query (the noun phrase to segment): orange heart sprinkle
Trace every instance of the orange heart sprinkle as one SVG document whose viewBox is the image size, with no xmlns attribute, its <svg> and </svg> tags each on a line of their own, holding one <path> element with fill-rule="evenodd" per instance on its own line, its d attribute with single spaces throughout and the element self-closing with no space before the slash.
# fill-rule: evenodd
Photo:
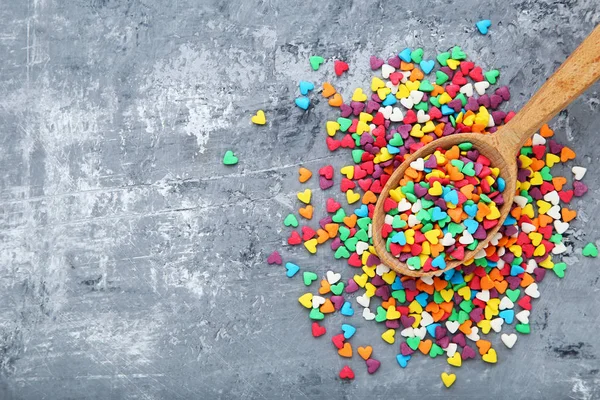
<svg viewBox="0 0 600 400">
<path fill-rule="evenodd" d="M 342 96 L 338 93 L 337 93 L 331 98 L 330 98 L 328 102 L 330 106 L 335 107 L 339 107 L 343 104 L 343 100 Z"/>
<path fill-rule="evenodd" d="M 554 132 L 547 124 L 544 124 L 540 129 L 540 135 L 545 138 L 549 138 L 553 136 Z"/>
<path fill-rule="evenodd" d="M 321 294 L 325 294 L 329 292 L 330 290 L 330 286 L 329 282 L 325 279 L 324 278 L 321 282 L 321 285 L 319 289 L 319 293 Z"/>
<path fill-rule="evenodd" d="M 300 167 L 299 170 L 299 180 L 301 183 L 305 183 L 306 182 L 311 178 L 312 174 L 313 173 L 309 170 L 303 167 Z"/>
<path fill-rule="evenodd" d="M 343 357 L 349 358 L 352 357 L 352 348 L 349 342 L 345 342 L 342 348 L 338 350 L 338 354 Z"/>
<path fill-rule="evenodd" d="M 312 205 L 306 205 L 308 206 L 299 209 L 298 212 L 301 216 L 309 220 L 312 219 L 314 209 Z"/>
<path fill-rule="evenodd" d="M 432 341 L 429 339 L 425 340 L 423 340 L 419 343 L 418 348 L 423 354 L 427 355 L 431 349 L 432 345 Z"/>
<path fill-rule="evenodd" d="M 358 347 L 357 351 L 361 358 L 362 358 L 365 360 L 369 359 L 371 355 L 373 350 L 371 346 L 368 346 L 364 347 Z"/>
<path fill-rule="evenodd" d="M 327 98 L 335 94 L 336 93 L 336 89 L 328 82 L 324 82 L 323 84 L 323 88 L 322 93 L 323 97 Z"/>
<path fill-rule="evenodd" d="M 567 208 L 562 208 L 561 211 L 561 215 L 564 222 L 569 222 L 574 219 L 577 215 L 577 213 L 575 210 L 571 210 Z"/>
<path fill-rule="evenodd" d="M 480 355 L 482 355 L 486 354 L 491 347 L 491 342 L 486 340 L 481 339 L 476 342 L 476 346 L 478 347 Z"/>
</svg>

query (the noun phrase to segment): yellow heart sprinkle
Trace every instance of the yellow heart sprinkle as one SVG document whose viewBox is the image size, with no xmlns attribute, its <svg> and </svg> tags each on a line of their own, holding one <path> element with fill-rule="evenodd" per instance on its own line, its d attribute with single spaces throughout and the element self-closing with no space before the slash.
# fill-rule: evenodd
<svg viewBox="0 0 600 400">
<path fill-rule="evenodd" d="M 445 289 L 440 292 L 440 294 L 441 296 L 445 302 L 450 302 L 453 297 L 454 293 L 454 290 L 450 289 Z M 466 288 L 470 290 L 467 286 Z"/>
<path fill-rule="evenodd" d="M 311 309 L 312 307 L 312 302 L 313 294 L 311 293 L 305 293 L 305 294 L 299 297 L 298 300 L 305 308 Z"/>
<path fill-rule="evenodd" d="M 329 136 L 333 137 L 340 128 L 340 124 L 335 121 L 327 121 L 326 125 L 326 129 Z"/>
<path fill-rule="evenodd" d="M 456 379 L 456 375 L 452 373 L 450 374 L 444 372 L 444 373 L 441 374 L 441 378 L 444 385 L 448 388 L 451 386 L 452 386 Z"/>
<path fill-rule="evenodd" d="M 306 189 L 302 192 L 300 192 L 297 194 L 297 198 L 302 202 L 305 204 L 309 204 L 311 200 L 312 191 L 310 189 Z"/>
<path fill-rule="evenodd" d="M 259 125 L 264 125 L 266 122 L 266 117 L 263 110 L 258 110 L 256 114 L 251 118 L 252 123 Z"/>
<path fill-rule="evenodd" d="M 396 94 L 396 98 L 399 99 L 401 99 L 409 97 L 410 93 L 410 90 L 404 84 L 400 84 L 402 85 L 399 85 L 398 90 Z"/>
<path fill-rule="evenodd" d="M 317 250 L 316 245 L 317 247 L 318 241 L 316 238 L 314 238 L 304 242 L 305 249 L 306 248 L 311 254 L 315 254 Z"/>
<path fill-rule="evenodd" d="M 395 337 L 394 339 L 395 334 L 395 330 L 393 329 L 388 329 L 381 335 L 382 339 L 389 344 L 393 344 L 395 341 Z"/>
<path fill-rule="evenodd" d="M 490 348 L 486 354 L 482 356 L 482 358 L 485 362 L 492 363 L 496 363 L 497 361 L 497 356 L 496 351 L 492 348 Z"/>
<path fill-rule="evenodd" d="M 375 93 L 378 89 L 386 87 L 385 86 L 385 82 L 377 77 L 373 77 L 372 79 L 371 86 L 371 90 Z"/>
<path fill-rule="evenodd" d="M 448 59 L 447 61 L 447 65 L 453 70 L 456 70 L 459 65 L 460 65 L 460 61 L 452 59 Z"/>
<path fill-rule="evenodd" d="M 354 275 L 353 279 L 357 284 L 360 287 L 364 288 L 366 283 L 368 279 L 368 277 L 366 274 L 363 274 L 359 275 Z"/>
<path fill-rule="evenodd" d="M 456 352 L 455 352 L 453 356 L 448 358 L 447 360 L 448 364 L 457 367 L 461 367 L 462 363 L 462 361 L 460 353 Z"/>
<path fill-rule="evenodd" d="M 387 308 L 386 316 L 387 320 L 392 320 L 399 319 L 401 315 L 399 311 L 397 311 L 395 307 L 391 306 Z"/>
<path fill-rule="evenodd" d="M 366 94 L 364 94 L 361 88 L 357 88 L 354 92 L 352 98 L 353 101 L 359 102 L 363 102 L 367 100 L 367 98 Z"/>
<path fill-rule="evenodd" d="M 356 193 L 351 189 L 346 192 L 346 195 L 348 204 L 352 204 L 358 201 L 360 198 L 361 197 L 359 193 Z"/>
</svg>

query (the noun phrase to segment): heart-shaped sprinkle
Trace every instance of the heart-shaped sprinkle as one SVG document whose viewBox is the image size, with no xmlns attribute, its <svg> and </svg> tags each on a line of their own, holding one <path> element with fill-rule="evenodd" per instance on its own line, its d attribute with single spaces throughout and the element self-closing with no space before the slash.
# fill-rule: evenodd
<svg viewBox="0 0 600 400">
<path fill-rule="evenodd" d="M 238 159 L 231 150 L 228 150 L 224 155 L 223 160 L 223 164 L 226 165 L 235 165 L 238 163 Z"/>
</svg>

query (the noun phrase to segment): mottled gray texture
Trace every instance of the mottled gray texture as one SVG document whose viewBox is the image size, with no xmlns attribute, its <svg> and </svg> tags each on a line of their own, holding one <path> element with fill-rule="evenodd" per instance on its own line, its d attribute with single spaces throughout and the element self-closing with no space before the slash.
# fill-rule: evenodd
<svg viewBox="0 0 600 400">
<path fill-rule="evenodd" d="M 348 153 L 329 154 L 324 145 L 324 121 L 337 114 L 321 100 L 307 114 L 292 105 L 298 79 L 332 80 L 347 98 L 353 87 L 369 83 L 368 57 L 373 54 L 388 56 L 406 46 L 423 46 L 427 55 L 461 43 L 469 55 L 484 66 L 501 68 L 501 81 L 514 89 L 510 107 L 518 108 L 600 20 L 598 0 L 534 1 L 363 1 L 211 0 L 6 0 L 0 3 L 0 292 L 0 399 L 54 399 L 373 398 L 470 398 L 585 399 L 600 398 L 599 290 L 600 262 L 581 257 L 581 244 L 592 239 L 599 243 L 599 180 L 592 170 L 585 178 L 593 193 L 574 203 L 581 215 L 570 232 L 576 246 L 564 281 L 549 275 L 541 286 L 542 298 L 534 303 L 531 335 L 521 338 L 512 352 L 499 345 L 500 363 L 491 367 L 477 360 L 465 363 L 451 392 L 441 387 L 439 372 L 449 369 L 444 360 L 416 357 L 404 371 L 395 364 L 396 346 L 386 346 L 378 337 L 383 328 L 357 318 L 351 319 L 359 328 L 353 344 L 373 344 L 383 367 L 370 378 L 358 356 L 349 362 L 358 376 L 353 383 L 341 383 L 335 374 L 343 364 L 328 339 L 312 340 L 306 313 L 295 300 L 305 290 L 299 278 L 286 279 L 281 267 L 266 266 L 264 260 L 273 249 L 283 249 L 284 258 L 322 273 L 332 267 L 348 278 L 354 273 L 324 250 L 309 258 L 304 250 L 286 248 L 281 218 L 297 206 L 297 167 L 301 164 L 314 169 L 329 161 L 339 168 L 350 160 Z M 599 88 L 597 84 L 554 122 L 558 137 L 578 151 L 581 166 L 599 166 Z M 334 77 L 330 60 L 318 73 L 309 70 L 308 55 L 346 58 L 352 69 L 342 80 Z M 249 117 L 258 107 L 267 110 L 267 127 L 250 126 Z M 220 157 L 229 148 L 241 158 L 238 167 L 223 167 Z M 480 37 L 473 25 L 480 18 L 493 19 L 490 35 Z M 324 193 L 316 192 L 316 216 L 324 212 Z M 325 324 L 335 332 L 342 318 L 335 315 Z"/>
</svg>

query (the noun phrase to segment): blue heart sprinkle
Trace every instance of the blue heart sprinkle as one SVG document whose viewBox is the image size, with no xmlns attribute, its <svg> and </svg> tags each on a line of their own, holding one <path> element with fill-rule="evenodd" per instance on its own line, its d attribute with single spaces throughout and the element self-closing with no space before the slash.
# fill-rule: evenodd
<svg viewBox="0 0 600 400">
<path fill-rule="evenodd" d="M 447 273 L 449 272 L 453 272 L 454 274 L 452 277 L 450 281 L 453 285 L 458 285 L 464 283 L 464 278 L 461 274 L 455 273 L 454 273 L 455 269 L 447 271 Z"/>
<path fill-rule="evenodd" d="M 445 114 L 445 116 L 454 114 L 454 109 L 451 108 L 445 104 L 443 106 L 442 104 L 441 111 L 444 116 Z"/>
<path fill-rule="evenodd" d="M 395 233 L 391 240 L 392 242 L 398 244 L 402 246 L 406 245 L 406 238 L 404 232 L 400 231 L 400 232 Z"/>
<path fill-rule="evenodd" d="M 295 264 L 288 262 L 285 266 L 287 271 L 286 273 L 287 277 L 291 278 L 292 277 L 300 270 L 300 267 Z"/>
<path fill-rule="evenodd" d="M 363 217 L 367 217 L 368 215 L 368 208 L 367 206 L 363 204 L 360 208 L 355 209 L 354 214 L 361 218 Z"/>
<path fill-rule="evenodd" d="M 463 221 L 463 223 L 467 229 L 467 230 L 470 234 L 474 234 L 479 226 L 479 223 L 476 221 L 472 219 L 467 219 Z"/>
<path fill-rule="evenodd" d="M 389 144 L 388 143 L 387 148 L 389 153 L 392 154 L 398 154 L 400 152 L 399 148 L 396 147 Z"/>
<path fill-rule="evenodd" d="M 511 267 L 511 273 L 510 271 L 511 276 L 517 276 L 525 271 L 525 269 L 518 265 L 514 265 L 512 266 Z"/>
<path fill-rule="evenodd" d="M 514 310 L 508 309 L 506 310 L 504 310 L 499 313 L 499 317 L 503 318 L 506 323 L 511 325 L 514 320 L 514 314 L 515 316 Z"/>
<path fill-rule="evenodd" d="M 496 181 L 497 182 L 498 190 L 501 192 L 503 192 L 506 186 L 506 183 L 504 179 L 500 177 L 498 177 Z"/>
<path fill-rule="evenodd" d="M 426 329 L 430 336 L 435 337 L 435 331 L 438 326 L 440 326 L 442 325 L 438 323 L 434 323 L 427 326 Z"/>
<path fill-rule="evenodd" d="M 304 81 L 300 81 L 299 84 L 299 89 L 301 94 L 303 95 L 307 95 L 309 91 L 315 90 L 314 89 L 314 85 L 312 82 Z"/>
<path fill-rule="evenodd" d="M 415 300 L 423 307 L 424 307 L 428 304 L 428 300 L 429 294 L 425 292 L 423 292 L 416 296 L 415 295 Z"/>
<path fill-rule="evenodd" d="M 307 97 L 299 97 L 295 99 L 295 103 L 298 107 L 302 109 L 307 110 L 310 104 L 310 99 Z"/>
<path fill-rule="evenodd" d="M 343 305 L 340 312 L 341 312 L 342 315 L 346 316 L 350 316 L 354 315 L 354 311 L 352 307 L 350 302 L 346 301 Z"/>
<path fill-rule="evenodd" d="M 342 330 L 344 333 L 344 337 L 345 339 L 349 339 L 355 334 L 356 330 L 357 329 L 353 326 L 349 324 L 342 324 Z"/>
<path fill-rule="evenodd" d="M 444 260 L 445 254 L 443 253 L 433 259 L 431 263 L 431 265 L 438 268 L 439 269 L 444 269 L 446 268 L 446 264 L 445 259 Z"/>
<path fill-rule="evenodd" d="M 480 33 L 484 35 L 488 33 L 488 30 L 491 25 L 491 20 L 486 19 L 486 20 L 477 21 L 476 26 Z"/>
<path fill-rule="evenodd" d="M 392 290 L 400 290 L 404 289 L 401 279 L 397 276 L 394 281 L 392 285 Z"/>
<path fill-rule="evenodd" d="M 459 200 L 457 191 L 455 190 L 451 190 L 446 194 L 444 196 L 444 200 L 455 205 L 457 205 Z"/>
<path fill-rule="evenodd" d="M 434 207 L 432 211 L 432 220 L 435 221 L 440 221 L 445 219 L 448 215 L 446 212 L 442 211 L 440 207 Z"/>
<path fill-rule="evenodd" d="M 435 62 L 432 60 L 422 60 L 419 64 L 422 70 L 425 74 L 429 74 L 433 69 L 435 65 Z"/>
<path fill-rule="evenodd" d="M 412 62 L 411 61 L 411 54 L 412 52 L 410 48 L 406 48 L 399 53 L 399 58 L 405 62 L 408 63 Z"/>
<path fill-rule="evenodd" d="M 391 94 L 388 94 L 382 103 L 383 106 L 387 106 L 396 104 L 397 102 L 397 100 L 395 96 L 390 93 Z"/>
<path fill-rule="evenodd" d="M 478 209 L 476 204 L 472 204 L 474 205 L 467 205 L 463 208 L 466 213 L 471 217 L 475 217 L 477 213 Z"/>
<path fill-rule="evenodd" d="M 398 363 L 402 368 L 406 368 L 408 362 L 411 358 L 410 354 L 405 356 L 401 354 L 398 354 L 396 357 Z"/>
<path fill-rule="evenodd" d="M 516 224 L 517 220 L 513 217 L 510 215 L 509 214 L 506 218 L 506 219 L 503 224 L 503 225 L 507 226 Z"/>
</svg>

